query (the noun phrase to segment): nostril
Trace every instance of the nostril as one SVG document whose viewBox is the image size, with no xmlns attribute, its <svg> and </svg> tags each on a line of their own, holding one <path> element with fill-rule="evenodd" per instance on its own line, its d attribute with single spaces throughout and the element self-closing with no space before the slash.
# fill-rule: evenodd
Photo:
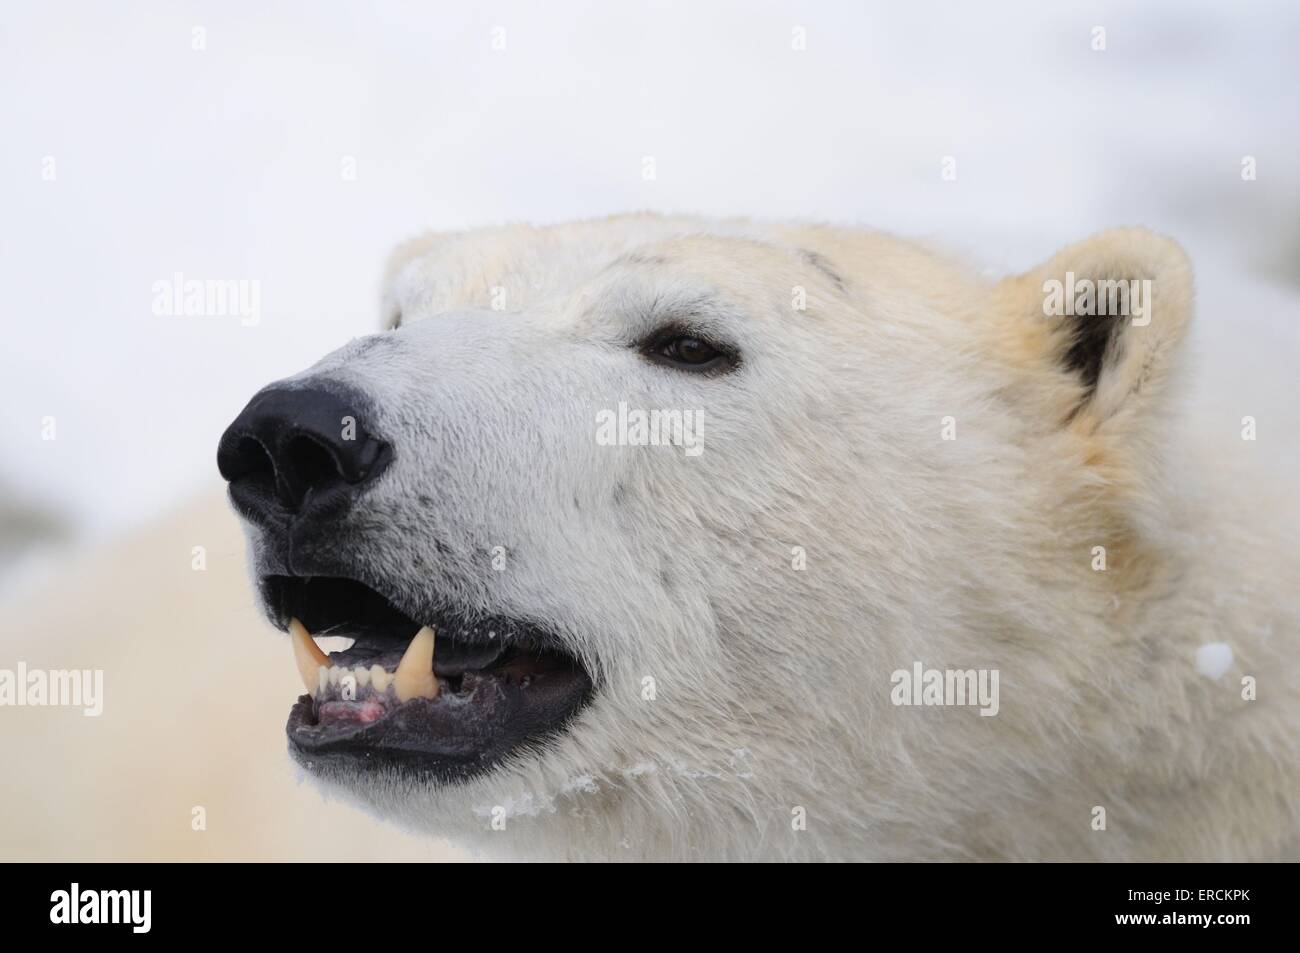
<svg viewBox="0 0 1300 953">
<path fill-rule="evenodd" d="M 273 483 L 275 470 L 271 456 L 262 444 L 253 436 L 243 435 L 231 444 L 222 447 L 218 457 L 219 470 L 226 481 L 245 480 Z"/>
<path fill-rule="evenodd" d="M 218 466 L 222 475 L 230 484 L 231 499 L 237 510 L 251 518 L 265 510 L 266 502 L 276 499 L 276 479 L 273 458 L 263 444 L 254 436 L 232 429 L 222 437 L 218 452 Z"/>
<path fill-rule="evenodd" d="M 300 503 L 308 489 L 320 490 L 345 481 L 340 466 L 334 454 L 309 434 L 297 434 L 290 439 L 282 450 L 279 476 L 281 484 L 289 490 L 287 501 L 294 505 Z"/>
</svg>

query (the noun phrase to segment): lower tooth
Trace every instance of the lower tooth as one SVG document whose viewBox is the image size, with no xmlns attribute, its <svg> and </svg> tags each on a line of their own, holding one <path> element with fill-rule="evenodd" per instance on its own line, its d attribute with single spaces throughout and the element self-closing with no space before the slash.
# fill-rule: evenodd
<svg viewBox="0 0 1300 953">
<path fill-rule="evenodd" d="M 369 673 L 370 680 L 376 692 L 382 693 L 387 690 L 390 680 L 389 673 L 381 666 L 376 664 L 371 666 Z"/>
</svg>

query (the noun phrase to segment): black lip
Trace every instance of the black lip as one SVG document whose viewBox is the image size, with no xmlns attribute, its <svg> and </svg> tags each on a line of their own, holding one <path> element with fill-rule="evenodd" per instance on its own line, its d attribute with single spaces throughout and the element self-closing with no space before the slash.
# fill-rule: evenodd
<svg viewBox="0 0 1300 953">
<path fill-rule="evenodd" d="M 421 625 L 431 625 L 441 640 L 445 637 L 466 645 L 498 642 L 507 645 L 525 643 L 564 651 L 563 640 L 544 626 L 518 617 L 464 612 L 435 601 L 420 609 L 407 610 L 366 581 L 344 574 L 324 574 L 314 575 L 266 574 L 258 582 L 267 617 L 278 629 L 287 630 L 290 618 L 297 618 L 316 635 L 354 635 L 362 629 L 367 638 L 403 648 Z"/>
<path fill-rule="evenodd" d="M 305 769 L 321 773 L 382 771 L 395 768 L 417 776 L 445 782 L 462 781 L 491 769 L 514 752 L 536 745 L 562 731 L 589 699 L 593 685 L 584 671 L 576 670 L 544 676 L 524 687 L 492 675 L 466 675 L 475 682 L 456 696 L 409 700 L 370 724 L 342 727 L 315 723 L 316 704 L 310 695 L 300 696 L 290 713 L 286 729 L 291 753 Z"/>
<path fill-rule="evenodd" d="M 595 692 L 592 678 L 556 635 L 531 622 L 496 616 L 472 616 L 443 611 L 426 621 L 436 629 L 435 672 L 444 681 L 439 697 L 398 703 L 391 695 L 380 696 L 382 714 L 368 722 L 319 718 L 320 707 L 312 695 L 301 695 L 291 710 L 286 728 L 291 754 L 307 770 L 326 775 L 391 770 L 447 782 L 461 781 L 488 770 L 513 753 L 541 744 L 566 728 Z M 334 663 L 351 667 L 378 664 L 391 671 L 420 624 L 404 614 L 380 594 L 351 579 L 272 576 L 260 580 L 270 617 L 283 628 L 290 617 L 299 617 L 310 631 L 355 636 L 355 645 L 330 657 Z"/>
<path fill-rule="evenodd" d="M 350 627 L 363 627 L 377 635 L 387 635 L 394 639 L 403 635 L 409 639 L 419 625 L 412 616 L 396 606 L 388 597 L 361 581 L 345 575 L 328 575 L 267 574 L 260 577 L 259 586 L 268 617 L 279 628 L 285 631 L 291 618 L 297 617 L 312 633 L 320 633 L 328 629 L 347 632 Z"/>
</svg>

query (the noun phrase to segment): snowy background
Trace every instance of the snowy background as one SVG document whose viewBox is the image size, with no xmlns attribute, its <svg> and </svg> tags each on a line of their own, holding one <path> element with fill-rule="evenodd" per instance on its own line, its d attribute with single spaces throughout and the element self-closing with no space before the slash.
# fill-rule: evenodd
<svg viewBox="0 0 1300 953">
<path fill-rule="evenodd" d="M 1200 299 L 1194 343 L 1201 381 L 1199 418 L 1232 434 L 1243 415 L 1274 409 L 1258 444 L 1296 464 L 1300 291 L 1300 8 L 1260 3 L 844 2 L 66 3 L 9 3 L 0 22 L 0 388 L 0 663 L 104 668 L 109 702 L 102 721 L 72 711 L 6 710 L 0 718 L 0 748 L 12 765 L 0 794 L 0 857 L 99 859 L 217 858 L 430 859 L 459 856 L 444 846 L 426 845 L 294 786 L 279 731 L 297 676 L 248 592 L 238 532 L 222 501 L 214 454 L 219 435 L 255 390 L 377 326 L 379 272 L 390 248 L 416 232 L 518 221 L 545 223 L 640 209 L 856 223 L 935 241 L 972 256 L 993 274 L 1030 267 L 1066 243 L 1108 226 L 1139 223 L 1176 236 L 1194 256 Z M 261 318 L 155 316 L 152 285 L 179 272 L 190 278 L 259 282 Z M 198 836 L 188 822 L 195 803 L 211 809 L 212 828 Z M 190 571 L 195 541 L 211 550 L 206 572 Z M 956 158 L 957 181 L 940 177 L 945 156 Z M 642 179 L 644 158 L 654 157 L 657 179 Z M 1241 178 L 1248 155 L 1259 177 Z M 41 439 L 52 416 L 57 439 Z"/>
<path fill-rule="evenodd" d="M 104 540 L 214 484 L 216 437 L 255 389 L 375 326 L 378 274 L 388 249 L 415 231 L 517 221 L 544 223 L 638 208 L 857 222 L 970 250 L 992 270 L 1027 267 L 1068 241 L 1112 224 L 1141 223 L 1174 234 L 1194 252 L 1206 301 L 1230 302 L 1229 285 L 1249 281 L 1292 347 L 1300 275 L 1300 131 L 1294 97 L 1300 80 L 1300 12 L 1294 5 L 1177 3 L 810 3 L 114 3 L 10 5 L 0 31 L 0 242 L 3 323 L 0 482 L 9 510 L 7 551 L 57 528 L 70 540 Z M 151 285 L 180 271 L 189 277 L 260 281 L 262 320 L 154 316 Z M 957 182 L 940 179 L 942 156 L 957 158 Z M 1258 180 L 1242 181 L 1241 158 L 1256 156 Z M 57 418 L 57 440 L 40 439 L 45 417 Z M 656 159 L 657 180 L 641 179 L 644 156 Z M 1093 50 L 1094 27 L 1105 28 L 1105 51 Z M 807 50 L 792 49 L 796 27 L 805 30 Z"/>
</svg>

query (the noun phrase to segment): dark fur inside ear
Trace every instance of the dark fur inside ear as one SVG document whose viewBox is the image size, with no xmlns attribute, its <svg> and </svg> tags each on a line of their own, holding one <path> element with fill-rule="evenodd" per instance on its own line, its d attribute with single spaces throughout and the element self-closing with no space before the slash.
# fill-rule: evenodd
<svg viewBox="0 0 1300 953">
<path fill-rule="evenodd" d="M 997 283 L 994 306 L 1008 317 L 1017 360 L 1040 360 L 1052 385 L 1053 403 L 1067 423 L 1084 414 L 1089 425 L 1101 425 L 1123 408 L 1151 411 L 1170 376 L 1179 343 L 1184 339 L 1192 311 L 1193 289 L 1190 263 L 1184 251 L 1173 241 L 1142 228 L 1111 229 L 1066 247 L 1041 266 Z"/>
<path fill-rule="evenodd" d="M 1063 364 L 1081 377 L 1085 387 L 1085 400 L 1093 395 L 1105 364 L 1116 364 L 1122 355 L 1123 337 L 1121 332 L 1125 318 L 1119 315 L 1075 315 L 1062 319 L 1071 323 L 1069 344 L 1062 356 Z"/>
</svg>

